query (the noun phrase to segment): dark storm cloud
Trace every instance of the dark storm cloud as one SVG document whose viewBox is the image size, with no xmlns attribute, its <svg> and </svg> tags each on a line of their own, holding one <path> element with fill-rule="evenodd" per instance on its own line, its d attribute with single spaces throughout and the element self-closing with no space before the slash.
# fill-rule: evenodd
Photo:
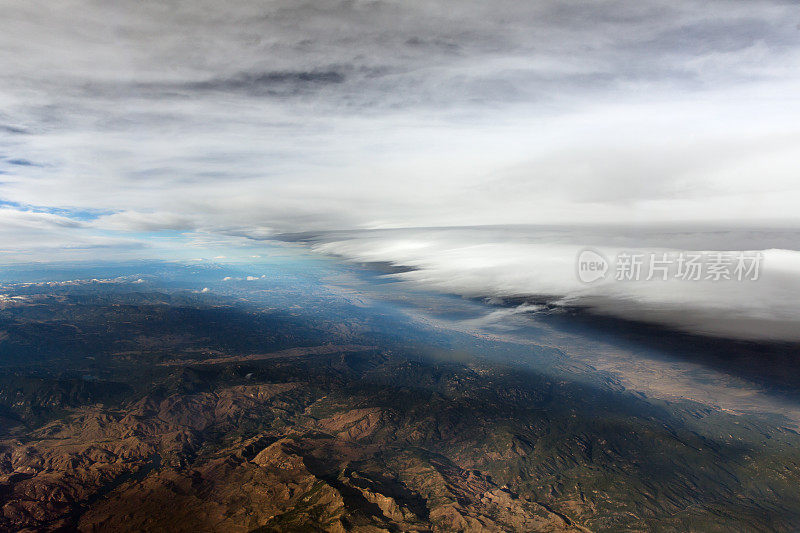
<svg viewBox="0 0 800 533">
<path fill-rule="evenodd" d="M 474 102 L 505 103 L 549 96 L 557 83 L 559 92 L 589 92 L 630 81 L 702 82 L 710 72 L 684 69 L 686 60 L 698 55 L 736 51 L 761 43 L 771 48 L 790 46 L 796 39 L 796 24 L 778 19 L 779 2 L 709 2 L 702 6 L 693 2 L 550 2 L 457 3 L 331 2 L 269 3 L 235 2 L 224 5 L 184 3 L 89 5 L 84 9 L 61 13 L 15 7 L 17 33 L 35 37 L 41 44 L 30 47 L 29 68 L 11 57 L 11 66 L 25 69 L 24 76 L 6 83 L 22 88 L 28 80 L 46 92 L 67 91 L 113 98 L 164 97 L 159 88 L 182 95 L 194 92 L 231 92 L 263 97 L 314 93 L 319 87 L 337 85 L 336 91 L 326 91 L 323 103 L 353 107 L 458 106 Z M 731 78 L 744 74 L 727 67 L 725 75 Z M 62 48 L 45 52 L 50 45 Z"/>
<path fill-rule="evenodd" d="M 173 97 L 200 96 L 210 93 L 239 95 L 249 97 L 274 97 L 303 96 L 329 86 L 335 86 L 344 83 L 347 77 L 345 71 L 330 68 L 305 71 L 294 71 L 242 72 L 223 77 L 216 77 L 195 81 L 131 83 L 106 82 L 86 84 L 81 89 L 82 93 L 102 98 L 145 98 L 160 99 Z"/>
<path fill-rule="evenodd" d="M 310 71 L 251 73 L 244 73 L 228 78 L 219 78 L 206 81 L 185 84 L 185 89 L 200 91 L 239 91 L 255 95 L 281 95 L 302 93 L 326 85 L 334 85 L 344 83 L 345 75 L 341 72 L 334 70 L 325 70 L 323 71 Z"/>
<path fill-rule="evenodd" d="M 0 130 L 8 134 L 17 135 L 23 135 L 29 133 L 25 129 L 12 126 L 4 125 L 0 125 Z"/>
<path fill-rule="evenodd" d="M 36 166 L 36 164 L 28 160 L 24 159 L 9 159 L 5 162 L 11 165 L 22 166 Z"/>
</svg>

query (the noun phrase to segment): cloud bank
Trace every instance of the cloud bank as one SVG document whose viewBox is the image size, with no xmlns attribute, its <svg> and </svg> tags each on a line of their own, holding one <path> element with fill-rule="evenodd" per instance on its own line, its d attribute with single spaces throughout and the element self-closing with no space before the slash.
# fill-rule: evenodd
<svg viewBox="0 0 800 533">
<path fill-rule="evenodd" d="M 580 308 L 601 315 L 662 325 L 696 334 L 748 340 L 800 342 L 800 299 L 800 252 L 779 248 L 762 249 L 757 275 L 715 279 L 705 268 L 697 281 L 676 278 L 672 269 L 664 280 L 660 274 L 648 279 L 647 264 L 650 252 L 660 258 L 666 253 L 743 250 L 747 245 L 797 247 L 800 237 L 793 231 L 679 231 L 654 228 L 632 231 L 610 227 L 581 228 L 571 227 L 516 227 L 402 230 L 334 233 L 317 236 L 312 241 L 314 248 L 320 252 L 360 262 L 379 262 L 412 268 L 390 275 L 394 279 L 426 289 L 473 298 L 487 298 L 500 301 L 528 301 L 520 305 L 522 310 L 549 313 L 570 308 Z M 591 283 L 582 282 L 577 273 L 577 257 L 587 246 L 609 259 L 611 272 L 604 279 Z M 641 275 L 629 281 L 616 280 L 613 260 L 620 253 L 645 255 Z"/>
<path fill-rule="evenodd" d="M 795 241 L 771 247 L 774 234 L 751 233 L 762 226 L 798 229 L 800 126 L 800 13 L 794 0 L 629 0 L 524 2 L 341 0 L 324 1 L 54 2 L 1 1 L 0 41 L 0 262 L 169 254 L 177 248 L 210 242 L 266 239 L 277 234 L 342 229 L 540 224 L 684 225 L 691 234 L 711 224 L 742 230 L 732 235 L 708 232 L 699 250 L 798 249 Z M 355 257 L 375 256 L 425 267 L 406 276 L 459 293 L 539 292 L 589 302 L 596 308 L 636 299 L 668 312 L 683 304 L 705 309 L 700 292 L 661 299 L 657 294 L 579 295 L 562 278 L 556 258 L 573 254 L 505 234 L 493 242 L 452 233 L 413 237 L 427 247 L 412 253 L 393 240 L 360 239 L 328 251 Z M 708 300 L 733 312 L 744 305 L 750 319 L 761 305 L 783 314 L 786 295 L 797 295 L 795 282 L 775 275 L 756 295 L 715 295 Z M 614 245 L 617 230 L 612 228 L 600 243 Z M 569 247 L 582 240 L 576 232 Z"/>
</svg>

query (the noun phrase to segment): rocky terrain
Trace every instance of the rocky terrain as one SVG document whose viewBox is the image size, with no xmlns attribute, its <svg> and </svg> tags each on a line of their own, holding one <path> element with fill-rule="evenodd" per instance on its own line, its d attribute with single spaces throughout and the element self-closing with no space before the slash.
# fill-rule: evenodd
<svg viewBox="0 0 800 533">
<path fill-rule="evenodd" d="M 0 530 L 17 531 L 621 531 L 794 531 L 800 524 L 800 435 L 780 421 L 733 414 L 695 402 L 662 402 L 625 389 L 610 376 L 592 374 L 549 347 L 534 348 L 439 331 L 425 331 L 403 319 L 366 309 L 346 309 L 347 320 L 334 315 L 345 304 L 330 302 L 327 315 L 276 312 L 259 300 L 245 306 L 237 299 L 169 292 L 57 292 L 22 288 L 27 304 L 15 299 L 1 311 L 3 370 L 0 386 Z"/>
<path fill-rule="evenodd" d="M 233 386 L 211 393 L 175 394 L 162 399 L 146 397 L 120 411 L 95 406 L 75 409 L 62 419 L 47 424 L 24 439 L 9 439 L 0 444 L 4 486 L 3 527 L 9 529 L 52 529 L 77 527 L 84 531 L 143 530 L 220 530 L 231 531 L 313 529 L 334 531 L 525 530 L 563 531 L 576 529 L 568 519 L 527 498 L 523 498 L 476 470 L 466 470 L 444 456 L 425 450 L 400 445 L 407 440 L 375 438 L 391 426 L 392 411 L 378 408 L 332 409 L 326 397 L 313 401 L 307 383 L 283 383 Z M 252 436 L 243 427 L 264 427 Z"/>
</svg>

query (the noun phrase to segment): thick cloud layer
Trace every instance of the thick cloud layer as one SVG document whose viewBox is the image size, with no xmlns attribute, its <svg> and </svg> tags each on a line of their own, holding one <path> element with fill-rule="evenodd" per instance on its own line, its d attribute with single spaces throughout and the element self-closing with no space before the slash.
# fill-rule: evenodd
<svg viewBox="0 0 800 533">
<path fill-rule="evenodd" d="M 173 243 L 268 237 L 277 233 L 343 229 L 500 224 L 618 223 L 628 225 L 683 222 L 695 230 L 707 222 L 739 227 L 798 227 L 800 128 L 800 14 L 794 0 L 761 0 L 464 1 L 97 2 L 89 0 L 62 2 L 0 0 L 0 235 L 1 262 L 70 258 L 94 259 L 118 255 L 168 255 Z M 725 248 L 711 242 L 706 249 L 766 249 L 767 244 L 734 242 Z M 508 243 L 500 237 L 497 253 L 531 257 L 536 256 L 503 248 Z M 552 294 L 572 294 L 552 286 Z"/>
<path fill-rule="evenodd" d="M 800 251 L 800 240 L 795 231 L 667 230 L 655 228 L 632 230 L 609 227 L 582 228 L 570 227 L 487 227 L 479 228 L 339 232 L 316 236 L 312 240 L 315 250 L 356 261 L 388 263 L 412 268 L 390 276 L 398 280 L 446 293 L 511 302 L 523 300 L 522 311 L 558 312 L 566 308 L 583 308 L 600 315 L 664 325 L 691 333 L 739 339 L 800 342 Z M 586 248 L 608 260 L 609 269 L 603 279 L 580 279 L 577 260 Z M 697 256 L 706 251 L 698 276 L 678 277 L 677 256 Z M 639 255 L 642 265 L 638 275 L 628 278 L 617 271 L 619 254 Z M 714 275 L 711 265 L 721 250 L 731 259 L 718 271 L 725 275 Z M 652 253 L 661 262 L 669 272 L 649 271 Z M 737 276 L 735 270 L 739 255 L 745 258 L 743 271 Z M 529 304 L 547 304 L 542 310 Z"/>
<path fill-rule="evenodd" d="M 794 2 L 758 1 L 425 2 L 349 1 L 315 2 L 76 2 L 5 2 L 0 28 L 0 107 L 1 199 L 19 206 L 87 211 L 100 217 L 86 230 L 210 230 L 245 234 L 320 228 L 611 220 L 625 221 L 730 219 L 796 221 L 798 125 L 799 15 Z"/>
</svg>

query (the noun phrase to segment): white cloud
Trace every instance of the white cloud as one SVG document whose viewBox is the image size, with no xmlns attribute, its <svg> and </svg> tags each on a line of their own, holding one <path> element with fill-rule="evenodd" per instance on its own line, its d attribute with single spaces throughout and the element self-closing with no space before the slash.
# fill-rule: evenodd
<svg viewBox="0 0 800 533">
<path fill-rule="evenodd" d="M 649 228 L 616 231 L 612 228 L 536 227 L 498 227 L 478 229 L 402 230 L 332 234 L 314 244 L 317 251 L 361 262 L 385 262 L 414 268 L 391 276 L 427 289 L 469 297 L 516 298 L 545 301 L 557 306 L 587 308 L 598 314 L 665 325 L 693 333 L 745 339 L 800 341 L 800 298 L 800 251 L 784 249 L 761 249 L 765 246 L 799 247 L 800 241 L 794 231 L 680 231 Z M 710 280 L 693 281 L 645 279 L 633 282 L 617 282 L 612 271 L 605 281 L 588 284 L 581 282 L 576 272 L 576 258 L 587 246 L 601 251 L 606 258 L 614 258 L 621 251 L 646 254 L 668 251 L 760 250 L 763 255 L 758 280 L 717 282 Z"/>
<path fill-rule="evenodd" d="M 800 47 L 795 4 L 776 0 L 521 2 L 333 2 L 96 3 L 80 0 L 63 5 L 35 0 L 3 3 L 0 34 L 0 199 L 12 206 L 0 209 L 0 247 L 3 261 L 159 255 L 215 257 L 197 249 L 213 248 L 231 258 L 250 253 L 245 241 L 272 238 L 278 233 L 350 228 L 547 223 L 617 223 L 628 227 L 683 222 L 690 232 L 711 222 L 748 229 L 771 225 L 797 228 L 800 187 L 796 175 L 800 150 Z M 497 234 L 495 241 L 412 232 L 401 238 L 342 240 L 333 251 L 364 259 L 399 261 L 423 268 L 404 276 L 426 285 L 466 294 L 543 293 L 592 303 L 595 308 L 622 315 L 636 297 L 652 318 L 690 328 L 672 311 L 681 301 L 703 316 L 705 301 L 752 313 L 775 297 L 774 314 L 795 309 L 783 299 L 797 299 L 793 278 L 776 272 L 752 294 L 709 292 L 662 294 L 579 294 L 563 271 L 577 242 L 538 244 Z M 770 246 L 763 234 L 752 243 L 740 234 L 727 243 L 697 242 L 706 249 L 800 249 L 795 241 Z M 612 245 L 619 229 L 605 227 Z M 703 328 L 721 328 L 705 316 Z"/>
</svg>

